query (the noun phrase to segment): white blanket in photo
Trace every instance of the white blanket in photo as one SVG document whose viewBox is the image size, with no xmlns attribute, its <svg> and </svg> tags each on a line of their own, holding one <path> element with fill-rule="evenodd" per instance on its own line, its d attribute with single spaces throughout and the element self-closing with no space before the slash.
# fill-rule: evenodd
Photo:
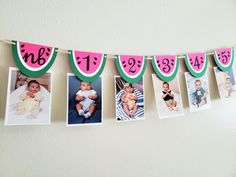
<svg viewBox="0 0 236 177">
<path fill-rule="evenodd" d="M 40 104 L 40 111 L 36 117 L 34 117 L 29 113 L 27 113 L 22 115 L 18 115 L 16 114 L 16 110 L 17 102 L 18 104 L 21 100 L 20 101 L 20 96 L 25 90 L 26 92 L 26 85 L 24 85 L 15 90 L 11 93 L 10 94 L 8 99 L 8 103 L 6 111 L 6 124 L 9 125 L 16 125 L 35 124 L 50 124 L 50 94 L 44 87 L 40 86 L 40 92 L 42 93 L 43 99 Z"/>
</svg>

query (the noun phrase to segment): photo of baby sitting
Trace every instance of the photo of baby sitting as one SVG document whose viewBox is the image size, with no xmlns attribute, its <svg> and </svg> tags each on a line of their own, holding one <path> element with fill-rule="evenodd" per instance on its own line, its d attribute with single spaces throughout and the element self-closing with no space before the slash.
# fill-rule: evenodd
<svg viewBox="0 0 236 177">
<path fill-rule="evenodd" d="M 201 77 L 197 77 L 199 78 L 194 77 L 188 72 L 186 72 L 185 75 L 186 82 L 188 94 L 189 104 L 190 108 L 190 112 L 193 112 L 207 109 L 211 107 L 211 104 L 209 90 L 208 79 L 207 74 L 206 74 Z"/>
<path fill-rule="evenodd" d="M 51 73 L 48 72 L 39 77 L 34 77 L 28 76 L 24 74 L 16 68 L 11 67 L 9 68 L 8 89 L 6 109 L 5 120 L 5 125 L 27 125 L 50 124 L 51 116 Z"/>
<path fill-rule="evenodd" d="M 69 126 L 93 125 L 98 124 L 102 124 L 103 117 L 102 116 L 102 82 L 102 78 L 100 77 L 94 81 L 91 82 L 85 81 L 80 80 L 78 77 L 71 73 L 68 73 L 67 76 L 67 120 L 66 125 Z"/>
<path fill-rule="evenodd" d="M 222 71 L 220 70 L 216 67 L 214 67 L 214 71 L 216 79 L 219 92 L 221 100 L 223 104 L 228 103 L 232 101 L 236 101 L 236 89 L 235 74 L 233 68 L 232 68 L 228 71 Z"/>
<path fill-rule="evenodd" d="M 166 105 L 169 109 L 170 107 L 171 112 L 173 110 L 177 111 L 178 110 L 177 103 L 174 99 L 174 95 L 169 88 L 169 83 L 167 82 L 163 82 L 162 87 L 163 85 L 162 89 L 163 87 L 162 93 L 163 93 L 162 97 L 165 102 Z"/>
<path fill-rule="evenodd" d="M 156 74 L 152 74 L 153 85 L 157 111 L 160 119 L 167 118 L 183 116 L 184 114 L 182 99 L 180 89 L 179 81 L 177 76 L 173 79 L 172 80 L 167 82 L 160 79 Z"/>
<path fill-rule="evenodd" d="M 23 92 L 20 96 L 20 102 L 18 102 L 17 107 L 17 112 L 15 112 L 19 115 L 27 113 L 29 113 L 34 117 L 36 118 L 40 110 L 40 103 L 43 99 L 42 93 L 40 91 L 40 85 L 38 81 L 34 80 L 30 80 L 27 85 L 27 90 Z"/>
<path fill-rule="evenodd" d="M 115 95 L 116 101 L 116 120 L 120 122 L 122 121 L 126 121 L 139 120 L 144 119 L 144 105 L 143 86 L 143 79 L 142 79 L 136 83 L 129 83 L 119 76 L 115 76 L 114 81 L 115 79 L 115 85 L 116 97 Z"/>
<path fill-rule="evenodd" d="M 98 96 L 97 97 L 96 91 L 92 89 L 91 84 L 92 83 L 81 81 L 80 85 L 80 89 L 76 94 L 75 100 L 79 102 L 76 105 L 76 110 L 77 110 L 79 115 L 82 116 L 86 117 L 84 118 L 88 118 L 92 115 L 96 108 L 95 100 L 96 100 Z"/>
<path fill-rule="evenodd" d="M 123 103 L 123 106 L 124 110 L 128 116 L 129 115 L 132 118 L 135 114 L 137 111 L 138 106 L 136 104 L 137 99 L 138 99 L 134 91 L 133 85 L 130 83 L 125 83 L 124 86 L 124 92 L 121 96 L 121 99 Z"/>
<path fill-rule="evenodd" d="M 196 89 L 194 93 L 193 92 L 194 98 L 193 104 L 197 107 L 199 107 L 206 104 L 207 103 L 206 96 L 206 91 L 202 88 L 201 81 L 201 80 L 197 79 L 196 81 L 195 79 L 195 89 Z"/>
</svg>

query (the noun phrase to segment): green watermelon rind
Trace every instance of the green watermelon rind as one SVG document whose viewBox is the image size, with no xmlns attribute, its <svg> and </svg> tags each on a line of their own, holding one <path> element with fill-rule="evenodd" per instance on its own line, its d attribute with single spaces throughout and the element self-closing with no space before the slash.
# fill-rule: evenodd
<svg viewBox="0 0 236 177">
<path fill-rule="evenodd" d="M 203 67 L 201 72 L 195 72 L 192 68 L 192 67 L 189 62 L 187 54 L 185 54 L 184 57 L 185 63 L 190 73 L 196 78 L 202 77 L 205 73 L 208 65 L 208 56 L 209 55 L 205 54 L 206 57 L 204 58 L 206 59 L 204 67 Z"/>
<path fill-rule="evenodd" d="M 57 49 L 59 48 L 54 48 L 54 51 L 52 56 L 50 60 L 46 66 L 45 66 L 41 69 L 37 71 L 33 71 L 25 67 L 22 63 L 18 54 L 17 41 L 13 41 L 15 40 L 11 41 L 15 44 L 12 44 L 13 57 L 16 65 L 20 70 L 23 73 L 28 76 L 33 77 L 37 77 L 41 76 L 48 71 L 54 62 L 57 55 Z"/>
<path fill-rule="evenodd" d="M 234 60 L 234 48 L 233 47 L 231 48 L 232 52 L 230 64 L 226 67 L 224 67 L 218 60 L 218 58 L 216 52 L 215 50 L 213 56 L 214 58 L 214 60 L 219 69 L 223 71 L 229 71 L 232 67 Z"/>
<path fill-rule="evenodd" d="M 168 76 L 165 75 L 160 72 L 155 63 L 155 58 L 153 55 L 151 60 L 153 68 L 159 78 L 164 81 L 168 82 L 172 80 L 176 77 L 178 71 L 179 65 L 179 59 L 178 61 L 177 56 L 176 58 L 177 62 L 176 60 L 176 66 L 172 75 Z"/>
<path fill-rule="evenodd" d="M 144 58 L 144 62 L 142 66 L 140 74 L 138 75 L 134 78 L 132 78 L 126 75 L 121 66 L 119 61 L 119 57 L 117 54 L 116 59 L 116 65 L 119 73 L 123 79 L 127 82 L 132 84 L 137 82 L 141 80 L 143 76 L 146 69 L 147 63 L 146 58 Z"/>
<path fill-rule="evenodd" d="M 96 73 L 95 75 L 91 76 L 86 76 L 79 71 L 76 66 L 74 62 L 75 61 L 73 57 L 73 51 L 71 50 L 69 50 L 68 57 L 69 57 L 69 61 L 71 68 L 74 73 L 79 79 L 83 81 L 92 82 L 98 79 L 101 74 L 103 71 L 106 63 L 107 55 L 108 54 L 104 54 L 103 58 L 102 63 L 99 69 Z"/>
</svg>

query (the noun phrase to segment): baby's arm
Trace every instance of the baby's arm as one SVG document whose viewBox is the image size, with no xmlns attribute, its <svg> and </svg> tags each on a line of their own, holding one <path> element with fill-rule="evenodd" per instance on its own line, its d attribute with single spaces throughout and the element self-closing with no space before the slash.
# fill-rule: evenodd
<svg viewBox="0 0 236 177">
<path fill-rule="evenodd" d="M 96 95 L 98 94 L 93 94 L 95 95 L 91 95 L 87 98 L 93 99 L 91 100 L 96 100 L 98 96 Z"/>
<path fill-rule="evenodd" d="M 164 94 L 162 96 L 163 100 L 168 94 L 168 92 Z"/>
<path fill-rule="evenodd" d="M 82 93 L 80 89 L 76 94 L 75 99 L 77 101 L 81 101 L 85 99 L 85 96 L 82 96 L 81 93 Z"/>
<path fill-rule="evenodd" d="M 34 100 L 37 101 L 42 101 L 43 100 L 43 96 L 42 96 L 41 92 L 37 92 L 34 97 Z"/>
<path fill-rule="evenodd" d="M 85 99 L 85 97 L 78 94 L 77 94 L 75 98 L 77 102 L 78 101 L 81 101 Z"/>
<path fill-rule="evenodd" d="M 125 93 L 121 95 L 121 101 L 125 103 L 127 102 L 126 98 L 126 94 Z"/>
<path fill-rule="evenodd" d="M 20 96 L 20 100 L 22 100 L 22 101 L 26 99 L 27 99 L 28 95 L 27 97 L 27 91 L 23 92 Z"/>
<path fill-rule="evenodd" d="M 136 101 L 138 100 L 138 98 L 136 94 L 135 93 L 132 97 L 133 100 Z"/>
</svg>

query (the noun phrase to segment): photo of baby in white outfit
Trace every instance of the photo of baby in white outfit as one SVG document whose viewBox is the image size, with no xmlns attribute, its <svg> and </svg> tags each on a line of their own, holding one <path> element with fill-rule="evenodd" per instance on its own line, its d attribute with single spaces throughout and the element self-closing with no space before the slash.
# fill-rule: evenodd
<svg viewBox="0 0 236 177">
<path fill-rule="evenodd" d="M 5 120 L 5 125 L 27 125 L 46 124 L 50 124 L 51 108 L 50 109 L 51 103 L 51 73 L 46 73 L 39 77 L 33 77 L 27 76 L 21 72 L 17 68 L 9 68 L 8 89 L 6 109 Z"/>
</svg>

